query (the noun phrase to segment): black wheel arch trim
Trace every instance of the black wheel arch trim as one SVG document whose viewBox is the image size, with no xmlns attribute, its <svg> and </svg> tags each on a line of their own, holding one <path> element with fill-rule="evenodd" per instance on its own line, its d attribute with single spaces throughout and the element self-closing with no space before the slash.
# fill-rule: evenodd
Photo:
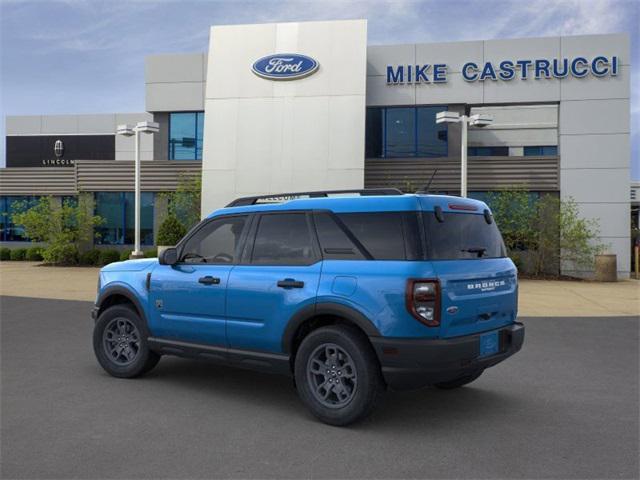
<svg viewBox="0 0 640 480">
<path fill-rule="evenodd" d="M 120 285 L 116 285 L 108 287 L 101 291 L 95 303 L 95 307 L 98 312 L 102 310 L 103 303 L 110 297 L 117 295 L 127 298 L 135 307 L 142 320 L 147 324 L 146 312 L 142 306 L 142 304 L 135 294 L 129 289 Z M 96 313 L 96 321 L 98 316 L 97 312 Z"/>
<path fill-rule="evenodd" d="M 359 327 L 368 336 L 381 336 L 380 332 L 370 319 L 359 311 L 352 307 L 342 304 L 330 302 L 322 302 L 305 306 L 296 312 L 290 319 L 283 334 L 282 343 L 282 351 L 287 354 L 291 353 L 293 343 L 296 333 L 301 325 L 308 320 L 316 316 L 325 315 L 335 316 L 343 318 Z"/>
</svg>

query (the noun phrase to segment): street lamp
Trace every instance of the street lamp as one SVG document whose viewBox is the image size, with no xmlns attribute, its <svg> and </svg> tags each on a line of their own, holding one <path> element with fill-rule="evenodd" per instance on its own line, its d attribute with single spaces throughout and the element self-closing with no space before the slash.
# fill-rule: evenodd
<svg viewBox="0 0 640 480">
<path fill-rule="evenodd" d="M 479 127 L 484 127 L 491 124 L 493 120 L 492 116 L 481 114 L 476 114 L 469 116 L 460 114 L 456 112 L 447 111 L 443 111 L 436 114 L 436 123 L 461 123 L 462 128 L 461 149 L 461 197 L 467 197 L 467 143 L 467 129 L 468 125 Z"/>
<path fill-rule="evenodd" d="M 155 122 L 142 121 L 133 126 L 125 124 L 117 126 L 116 134 L 128 137 L 135 136 L 135 144 L 134 181 L 135 185 L 134 208 L 134 250 L 129 258 L 143 258 L 143 253 L 140 247 L 140 143 L 139 139 L 140 133 L 152 134 L 159 132 L 159 124 Z"/>
</svg>

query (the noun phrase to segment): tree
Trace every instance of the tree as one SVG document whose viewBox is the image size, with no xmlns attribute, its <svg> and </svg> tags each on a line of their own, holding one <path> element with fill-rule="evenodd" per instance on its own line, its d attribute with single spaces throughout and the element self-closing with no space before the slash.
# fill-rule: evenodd
<svg viewBox="0 0 640 480">
<path fill-rule="evenodd" d="M 488 199 L 496 222 L 502 233 L 510 257 L 521 263 L 521 256 L 525 251 L 528 258 L 528 273 L 538 276 L 548 272 L 551 265 L 555 271 L 561 264 L 572 269 L 589 269 L 593 267 L 595 255 L 601 252 L 605 247 L 598 241 L 599 229 L 597 220 L 580 218 L 577 204 L 572 198 L 561 199 L 552 194 L 543 195 L 535 200 L 526 190 L 519 188 L 514 189 L 489 192 Z"/>
<path fill-rule="evenodd" d="M 161 194 L 168 200 L 168 211 L 169 215 L 174 215 L 187 231 L 201 220 L 201 196 L 202 184 L 200 176 L 181 174 L 177 187 L 175 192 L 169 192 Z"/>
<path fill-rule="evenodd" d="M 158 230 L 157 244 L 163 246 L 174 246 L 183 238 L 187 231 L 185 227 L 178 219 L 175 215 L 170 213 L 161 224 Z"/>
<path fill-rule="evenodd" d="M 45 263 L 58 264 L 72 264 L 77 263 L 81 244 L 93 238 L 94 227 L 99 226 L 103 221 L 101 217 L 92 214 L 93 210 L 93 203 L 91 199 L 81 194 L 77 200 L 64 200 L 60 206 L 50 197 L 41 197 L 35 206 L 29 207 L 27 203 L 20 203 L 15 206 L 12 215 L 12 221 L 16 224 L 22 225 L 26 235 L 33 241 L 45 242 L 46 246 L 42 250 L 42 256 Z"/>
</svg>

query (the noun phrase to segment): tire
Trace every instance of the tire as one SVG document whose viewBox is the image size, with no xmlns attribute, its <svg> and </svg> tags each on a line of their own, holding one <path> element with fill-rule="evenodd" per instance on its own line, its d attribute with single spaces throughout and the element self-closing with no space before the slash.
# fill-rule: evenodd
<svg viewBox="0 0 640 480">
<path fill-rule="evenodd" d="M 93 342 L 94 352 L 99 363 L 106 372 L 115 377 L 122 378 L 133 378 L 143 375 L 155 367 L 160 359 L 160 355 L 150 350 L 147 341 L 149 334 L 145 323 L 132 307 L 125 305 L 114 305 L 101 313 L 95 325 L 93 335 Z"/>
<path fill-rule="evenodd" d="M 319 328 L 313 331 L 303 339 L 295 359 L 295 379 L 299 395 L 302 401 L 317 418 L 330 425 L 343 426 L 353 423 L 364 418 L 372 412 L 381 398 L 384 388 L 384 383 L 376 355 L 364 335 L 353 327 L 339 325 Z"/>
<path fill-rule="evenodd" d="M 474 381 L 481 376 L 484 370 L 471 374 L 460 377 L 451 381 L 438 383 L 434 384 L 435 387 L 446 390 L 455 389 L 461 387 L 470 383 Z"/>
</svg>

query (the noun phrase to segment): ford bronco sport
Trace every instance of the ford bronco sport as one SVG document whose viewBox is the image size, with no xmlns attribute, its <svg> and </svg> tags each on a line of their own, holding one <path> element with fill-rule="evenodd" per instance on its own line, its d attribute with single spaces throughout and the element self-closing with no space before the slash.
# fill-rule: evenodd
<svg viewBox="0 0 640 480">
<path fill-rule="evenodd" d="M 407 194 L 391 189 L 344 192 L 310 192 L 238 199 L 209 216 L 158 258 L 113 263 L 100 270 L 96 304 L 92 313 L 95 322 L 93 345 L 99 364 L 112 376 L 130 378 L 149 372 L 164 354 L 211 360 L 225 364 L 292 375 L 300 398 L 315 416 L 328 424 L 347 425 L 369 414 L 385 389 L 407 389 L 432 386 L 451 390 L 474 381 L 487 369 L 517 352 L 523 344 L 524 326 L 517 322 L 517 270 L 505 253 L 502 238 L 487 205 L 479 201 L 451 196 Z"/>
</svg>

